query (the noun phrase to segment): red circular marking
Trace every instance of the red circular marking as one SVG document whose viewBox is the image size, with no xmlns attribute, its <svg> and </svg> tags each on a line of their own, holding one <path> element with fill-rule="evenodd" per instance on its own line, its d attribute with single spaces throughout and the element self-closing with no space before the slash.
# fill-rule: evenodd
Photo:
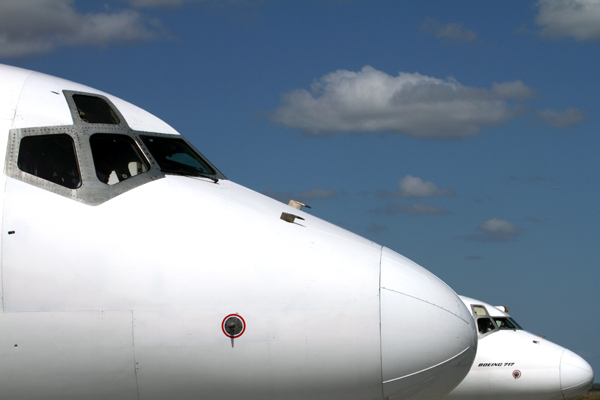
<svg viewBox="0 0 600 400">
<path fill-rule="evenodd" d="M 515 379 L 519 379 L 522 375 L 520 370 L 514 370 L 512 374 L 512 375 L 514 378 Z"/>
<path fill-rule="evenodd" d="M 225 335 L 230 338 L 237 338 L 243 335 L 244 331 L 245 333 L 246 325 L 245 320 L 240 315 L 236 314 L 229 314 L 223 319 L 222 324 L 222 330 Z M 243 328 L 241 332 L 238 335 L 232 336 L 227 333 L 224 326 L 226 321 L 226 320 L 231 317 L 235 317 L 239 318 L 242 322 L 243 324 Z"/>
</svg>

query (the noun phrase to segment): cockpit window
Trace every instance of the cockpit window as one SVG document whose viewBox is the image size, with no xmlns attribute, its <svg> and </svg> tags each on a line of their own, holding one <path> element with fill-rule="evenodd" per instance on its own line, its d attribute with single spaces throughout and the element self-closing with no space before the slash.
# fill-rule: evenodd
<svg viewBox="0 0 600 400">
<path fill-rule="evenodd" d="M 120 120 L 109 104 L 103 99 L 98 97 L 78 94 L 73 94 L 73 100 L 77 108 L 78 113 L 82 121 L 89 123 L 108 124 L 116 125 L 120 123 Z"/>
<path fill-rule="evenodd" d="M 73 139 L 68 134 L 53 134 L 55 135 L 32 136 L 28 136 L 21 139 L 19 149 L 17 164 L 20 170 L 57 184 L 71 189 L 75 189 L 81 186 L 81 177 L 77 161 Z"/>
<path fill-rule="evenodd" d="M 507 318 L 496 318 L 495 316 L 494 321 L 500 330 L 516 330 L 517 328 L 512 322 L 512 321 Z"/>
<path fill-rule="evenodd" d="M 514 319 L 510 318 L 508 318 L 511 323 L 519 330 L 522 330 L 523 329 Z"/>
<path fill-rule="evenodd" d="M 133 139 L 128 136 L 116 134 L 95 134 L 90 137 L 90 142 L 96 174 L 99 180 L 105 184 L 112 185 L 125 180 L 131 177 L 148 171 L 149 165 L 142 155 Z"/>
<path fill-rule="evenodd" d="M 186 143 L 183 139 L 153 136 L 140 135 L 143 141 L 163 172 L 168 173 L 187 175 L 216 175 L 215 170 L 209 166 L 191 146 Z"/>
<path fill-rule="evenodd" d="M 494 321 L 500 330 L 518 330 L 522 329 L 513 319 L 505 317 L 500 317 L 496 318 L 495 316 Z"/>
<path fill-rule="evenodd" d="M 488 313 L 485 307 L 481 305 L 472 305 L 473 314 L 476 315 L 488 315 Z"/>
<path fill-rule="evenodd" d="M 496 329 L 496 325 L 494 323 L 490 318 L 485 317 L 481 317 L 477 319 L 477 324 L 479 333 L 483 334 L 487 333 Z"/>
</svg>

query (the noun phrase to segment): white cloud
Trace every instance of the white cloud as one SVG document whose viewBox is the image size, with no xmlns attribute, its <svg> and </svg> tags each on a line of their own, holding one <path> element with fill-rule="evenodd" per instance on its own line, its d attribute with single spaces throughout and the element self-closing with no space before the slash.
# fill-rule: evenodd
<svg viewBox="0 0 600 400">
<path fill-rule="evenodd" d="M 464 237 L 465 239 L 470 240 L 484 242 L 507 242 L 521 233 L 521 229 L 514 224 L 508 221 L 495 218 L 486 220 L 476 229 L 483 232 L 479 235 L 473 235 Z"/>
<path fill-rule="evenodd" d="M 543 27 L 540 35 L 548 37 L 569 37 L 579 40 L 583 40 L 600 41 L 600 0 L 540 0 L 537 4 L 539 11 L 535 19 L 536 23 Z"/>
<path fill-rule="evenodd" d="M 406 198 L 419 198 L 426 197 L 449 196 L 453 196 L 455 192 L 447 188 L 438 188 L 433 182 L 429 181 L 424 182 L 421 178 L 410 176 L 412 175 L 406 175 L 398 184 L 399 193 L 398 193 L 399 197 Z"/>
<path fill-rule="evenodd" d="M 444 25 L 441 24 L 435 19 L 428 17 L 422 25 L 420 31 L 434 35 L 437 38 L 453 42 L 473 42 L 477 40 L 477 34 L 474 32 L 466 28 L 460 23 L 451 23 Z"/>
<path fill-rule="evenodd" d="M 455 139 L 477 135 L 483 127 L 503 125 L 517 115 L 507 100 L 519 100 L 535 96 L 535 91 L 519 81 L 495 84 L 491 90 L 465 86 L 452 79 L 443 80 L 415 73 L 401 73 L 394 77 L 366 65 L 360 72 L 341 70 L 327 74 L 311 85 L 312 93 L 301 89 L 282 95 L 282 105 L 270 114 L 271 121 L 291 128 L 296 128 L 313 135 L 341 132 L 365 132 L 388 131 L 424 138 Z"/>
<path fill-rule="evenodd" d="M 388 192 L 380 192 L 378 197 L 388 198 L 392 197 L 409 198 L 439 197 L 442 196 L 454 196 L 455 192 L 451 189 L 447 188 L 438 188 L 432 181 L 424 181 L 420 178 L 407 175 L 398 183 L 398 191 L 394 193 Z"/>
<path fill-rule="evenodd" d="M 87 45 L 103 46 L 112 43 L 127 43 L 145 41 L 159 37 L 163 34 L 159 21 L 149 19 L 134 10 L 124 10 L 112 13 L 91 13 L 83 14 L 74 10 L 74 0 L 10 0 L 0 2 L 0 56 L 9 57 L 19 57 L 47 53 L 59 47 Z"/>
<path fill-rule="evenodd" d="M 515 81 L 500 83 L 492 83 L 492 93 L 498 98 L 503 99 L 524 100 L 534 98 L 538 96 L 537 90 L 527 87 L 520 79 Z"/>
<path fill-rule="evenodd" d="M 587 114 L 583 111 L 576 109 L 570 108 L 564 111 L 543 110 L 538 113 L 538 117 L 547 123 L 556 128 L 561 129 L 574 125 L 587 119 Z"/>
<path fill-rule="evenodd" d="M 422 138 L 439 139 L 460 139 L 477 135 L 482 128 L 503 125 L 516 117 L 532 117 L 540 119 L 557 128 L 562 129 L 580 122 L 587 118 L 586 112 L 571 108 L 564 111 L 538 110 L 526 104 L 516 102 L 538 97 L 537 90 L 529 87 L 519 80 L 492 84 L 491 89 L 464 86 L 452 78 L 444 80 L 415 73 L 400 73 L 394 77 L 366 65 L 358 72 L 340 70 L 327 74 L 311 84 L 311 92 L 301 88 L 282 95 L 282 104 L 268 115 L 271 122 L 290 128 L 299 129 L 310 135 L 319 135 L 343 132 L 357 133 L 380 132 L 388 131 Z"/>
<path fill-rule="evenodd" d="M 486 220 L 480 225 L 478 229 L 479 229 L 493 235 L 508 236 L 513 236 L 519 233 L 519 228 L 512 223 L 505 220 L 501 220 L 496 218 Z"/>
</svg>

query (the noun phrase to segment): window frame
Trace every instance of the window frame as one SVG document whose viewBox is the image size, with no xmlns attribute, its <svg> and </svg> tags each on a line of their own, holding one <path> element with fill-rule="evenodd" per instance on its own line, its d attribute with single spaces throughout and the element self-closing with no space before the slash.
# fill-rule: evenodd
<svg viewBox="0 0 600 400">
<path fill-rule="evenodd" d="M 142 141 L 141 135 L 175 138 L 183 140 L 208 165 L 215 171 L 215 177 L 219 180 L 227 180 L 225 176 L 184 137 L 178 134 L 167 134 L 132 130 L 117 107 L 105 96 L 93 93 L 63 90 L 64 94 L 72 114 L 73 125 L 46 126 L 10 129 L 9 133 L 4 170 L 7 176 L 76 201 L 92 206 L 97 206 L 141 185 L 163 178 L 167 175 L 162 172 L 152 154 Z M 17 166 L 20 140 L 26 136 L 47 135 L 66 134 L 72 137 L 75 147 L 75 153 L 81 178 L 81 186 L 75 189 L 71 189 L 20 170 Z M 149 170 L 143 173 L 131 177 L 114 185 L 108 185 L 100 181 L 97 176 L 89 139 L 94 134 L 100 133 L 125 135 L 132 138 L 140 152 L 149 164 Z M 99 97 L 105 100 L 120 119 L 120 124 L 112 124 L 90 123 L 84 122 L 79 118 L 78 111 L 72 98 L 73 93 Z M 209 180 L 210 185 L 219 185 Z"/>
<path fill-rule="evenodd" d="M 476 327 L 479 339 L 486 336 L 499 331 L 498 327 L 493 319 L 493 316 L 490 315 L 487 307 L 482 304 L 471 304 L 471 308 L 472 314 Z M 495 328 L 487 332 L 483 333 L 479 332 L 479 319 L 485 319 L 490 319 L 492 326 Z M 480 314 L 476 313 L 475 308 L 480 308 L 484 310 L 486 314 Z"/>
<path fill-rule="evenodd" d="M 160 166 L 143 140 L 142 136 L 150 136 L 181 140 L 187 144 L 202 160 L 205 163 L 214 171 L 214 174 L 207 174 L 208 176 L 217 178 L 218 180 L 227 179 L 223 173 L 222 173 L 188 140 L 184 136 L 180 135 L 167 134 L 138 131 L 132 131 L 136 139 L 144 154 L 151 160 L 152 166 L 160 170 Z M 173 175 L 167 172 L 166 175 Z"/>
<path fill-rule="evenodd" d="M 5 172 L 7 176 L 82 203 L 93 206 L 99 205 L 116 197 L 128 191 L 155 180 L 166 177 L 156 165 L 140 147 L 139 141 L 131 131 L 122 131 L 111 129 L 109 125 L 103 125 L 108 128 L 96 127 L 92 130 L 87 129 L 83 130 L 76 126 L 63 126 L 13 129 L 9 131 L 9 140 L 5 165 Z M 21 139 L 30 136 L 52 135 L 53 134 L 67 134 L 73 139 L 75 146 L 75 151 L 82 182 L 79 188 L 71 189 L 20 170 L 17 163 L 20 143 Z M 88 137 L 96 133 L 103 133 L 120 134 L 130 137 L 144 156 L 150 167 L 148 171 L 131 177 L 114 185 L 107 185 L 98 179 L 94 165 L 92 152 Z"/>
</svg>

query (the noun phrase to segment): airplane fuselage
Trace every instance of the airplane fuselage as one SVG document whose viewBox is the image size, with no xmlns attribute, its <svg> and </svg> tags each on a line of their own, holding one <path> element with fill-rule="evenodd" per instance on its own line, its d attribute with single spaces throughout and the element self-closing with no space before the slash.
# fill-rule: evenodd
<svg viewBox="0 0 600 400">
<path fill-rule="evenodd" d="M 568 400 L 573 399 L 586 393 L 593 383 L 594 375 L 591 366 L 580 356 L 546 339 L 524 330 L 504 311 L 485 302 L 462 296 L 460 297 L 471 310 L 478 328 L 478 344 L 477 355 L 469 373 L 461 383 L 443 399 L 452 400 Z"/>
<path fill-rule="evenodd" d="M 428 271 L 391 250 L 229 181 L 172 128 L 157 118 L 120 99 L 79 84 L 16 68 L 0 66 L 0 147 L 0 154 L 6 154 L 4 173 L 0 178 L 2 210 L 2 312 L 0 316 L 0 397 L 14 399 L 261 399 L 438 399 L 454 388 L 467 374 L 477 347 L 475 325 L 467 308 L 450 288 Z M 291 223 L 281 218 L 283 212 L 302 217 Z"/>
</svg>

